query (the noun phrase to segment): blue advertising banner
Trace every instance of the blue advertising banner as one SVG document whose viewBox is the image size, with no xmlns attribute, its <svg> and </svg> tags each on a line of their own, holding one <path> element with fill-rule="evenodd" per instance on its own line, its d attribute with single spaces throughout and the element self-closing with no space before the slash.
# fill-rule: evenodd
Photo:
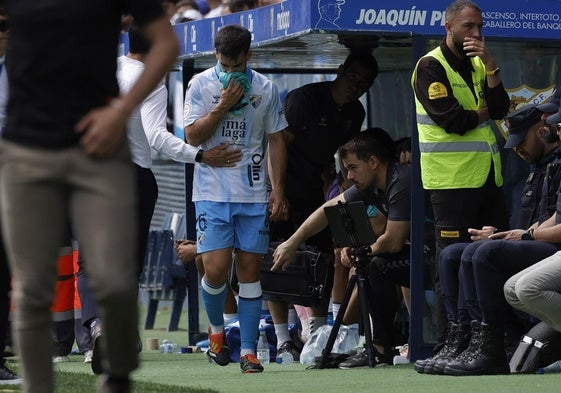
<svg viewBox="0 0 561 393">
<path fill-rule="evenodd" d="M 238 24 L 247 28 L 252 34 L 252 46 L 262 46 L 310 32 L 310 1 L 288 0 L 269 6 L 257 8 L 253 10 L 207 19 L 175 25 L 174 28 L 180 42 L 180 57 L 194 57 L 214 52 L 213 42 L 216 33 L 220 27 L 231 24 Z"/>
<path fill-rule="evenodd" d="M 341 31 L 372 31 L 410 33 L 416 35 L 440 35 L 444 34 L 445 10 L 451 0 L 416 1 L 408 0 L 395 0 L 390 2 L 377 0 L 311 0 L 311 23 L 313 28 L 332 32 Z M 513 1 L 495 0 L 491 1 L 479 1 L 478 5 L 482 8 L 484 21 L 483 31 L 485 36 L 491 37 L 541 39 L 561 39 L 561 0 L 555 0 Z"/>
<path fill-rule="evenodd" d="M 180 57 L 189 58 L 214 53 L 213 42 L 216 32 L 223 26 L 230 24 L 240 24 L 252 32 L 254 47 L 272 44 L 285 39 L 302 35 L 315 31 L 335 33 L 393 33 L 432 36 L 444 36 L 445 9 L 451 0 L 394 0 L 390 2 L 379 0 L 285 0 L 279 3 L 225 16 L 173 25 L 180 43 Z M 478 4 L 482 7 L 484 20 L 483 33 L 488 37 L 511 39 L 528 39 L 561 40 L 561 0 L 493 0 Z M 124 47 L 126 51 L 126 38 L 122 39 Z"/>
</svg>

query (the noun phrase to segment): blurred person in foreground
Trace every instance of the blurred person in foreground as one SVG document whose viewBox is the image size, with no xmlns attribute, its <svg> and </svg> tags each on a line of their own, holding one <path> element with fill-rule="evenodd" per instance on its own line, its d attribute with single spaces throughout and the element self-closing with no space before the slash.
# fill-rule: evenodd
<svg viewBox="0 0 561 393">
<path fill-rule="evenodd" d="M 69 8 L 66 1 L 54 0 L 47 3 L 27 0 L 4 0 L 5 6 L 12 25 L 7 64 L 10 93 L 6 124 L 0 145 L 1 167 L 1 204 L 2 222 L 10 266 L 14 275 L 14 333 L 20 356 L 23 381 L 22 391 L 26 393 L 49 393 L 54 391 L 50 307 L 57 275 L 56 260 L 68 226 L 72 225 L 82 245 L 91 282 L 106 329 L 102 346 L 107 356 L 104 363 L 105 374 L 99 379 L 98 392 L 131 392 L 129 375 L 138 365 L 135 330 L 138 324 L 136 264 L 136 206 L 134 170 L 126 140 L 126 122 L 133 110 L 154 88 L 172 66 L 178 53 L 177 40 L 158 0 L 129 0 L 125 2 L 83 0 Z M 121 27 L 121 16 L 130 13 L 153 45 L 145 60 L 145 69 L 135 85 L 127 94 L 120 96 L 116 76 L 117 43 Z M 80 29 L 75 29 L 76 19 L 81 21 Z M 29 247 L 29 239 L 33 239 L 33 247 Z"/>
<path fill-rule="evenodd" d="M 21 378 L 17 375 L 7 366 L 4 353 L 10 325 L 9 321 L 11 282 L 11 276 L 5 251 L 4 243 L 2 239 L 2 232 L 0 227 L 0 385 L 17 384 L 21 383 Z M 8 96 L 7 78 L 4 65 L 9 33 L 9 22 L 5 10 L 0 6 L 0 134 L 5 122 L 5 113 Z"/>
</svg>

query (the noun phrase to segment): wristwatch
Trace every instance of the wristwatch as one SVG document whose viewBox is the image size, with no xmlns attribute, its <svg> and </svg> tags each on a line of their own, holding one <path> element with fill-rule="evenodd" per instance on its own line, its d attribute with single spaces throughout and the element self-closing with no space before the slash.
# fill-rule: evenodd
<svg viewBox="0 0 561 393">
<path fill-rule="evenodd" d="M 500 68 L 497 67 L 496 69 L 492 70 L 486 70 L 486 75 L 488 76 L 492 76 L 498 74 L 500 72 Z"/>
<path fill-rule="evenodd" d="M 529 229 L 522 233 L 521 238 L 521 240 L 534 240 L 533 233 L 534 233 L 534 229 L 532 228 L 533 229 Z"/>
<path fill-rule="evenodd" d="M 204 151 L 201 148 L 197 153 L 194 159 L 195 161 L 195 162 L 199 163 L 202 162 L 203 154 Z"/>
</svg>

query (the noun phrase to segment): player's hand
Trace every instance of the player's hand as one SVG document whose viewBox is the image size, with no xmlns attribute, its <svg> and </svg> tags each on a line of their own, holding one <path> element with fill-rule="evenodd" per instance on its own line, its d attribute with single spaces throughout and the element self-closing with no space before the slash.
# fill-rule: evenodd
<svg viewBox="0 0 561 393">
<path fill-rule="evenodd" d="M 242 84 L 234 78 L 231 78 L 227 88 L 221 90 L 221 95 L 219 105 L 223 106 L 229 109 L 238 103 L 244 94 L 244 89 Z"/>
<path fill-rule="evenodd" d="M 269 197 L 269 219 L 272 221 L 284 221 L 288 220 L 289 214 L 289 204 L 283 193 L 277 190 L 273 189 Z"/>
</svg>

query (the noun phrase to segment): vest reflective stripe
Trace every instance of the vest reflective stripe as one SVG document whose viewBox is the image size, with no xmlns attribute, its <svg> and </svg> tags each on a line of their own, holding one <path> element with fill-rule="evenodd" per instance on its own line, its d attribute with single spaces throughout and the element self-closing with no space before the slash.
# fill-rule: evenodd
<svg viewBox="0 0 561 393">
<path fill-rule="evenodd" d="M 485 142 L 479 142 L 476 141 L 472 142 L 449 142 L 427 143 L 419 143 L 420 153 L 455 152 L 487 152 L 491 151 L 493 154 L 499 151 L 499 147 L 496 143 L 490 146 Z"/>
<path fill-rule="evenodd" d="M 423 114 L 417 114 L 416 116 L 416 120 L 418 124 L 429 125 L 437 125 L 430 117 L 429 115 Z M 490 126 L 489 125 L 488 121 L 484 121 L 476 127 L 479 128 L 484 128 L 488 126 Z"/>
<path fill-rule="evenodd" d="M 488 122 L 484 122 L 462 135 L 447 132 L 433 121 L 415 96 L 415 101 L 421 158 L 421 172 L 423 187 L 427 189 L 443 189 L 476 188 L 481 187 L 485 182 L 493 164 L 495 176 L 495 182 L 499 187 L 503 183 L 499 149 L 495 136 Z M 469 110 L 477 110 L 485 105 L 483 98 L 483 89 L 485 81 L 485 67 L 479 58 L 472 59 L 475 72 L 472 73 L 475 95 L 459 74 L 451 68 L 445 59 L 439 46 L 426 55 L 434 58 L 439 61 L 445 70 L 452 89 L 448 94 L 453 94 L 463 108 Z M 410 80 L 414 88 L 417 69 L 417 66 Z"/>
</svg>

